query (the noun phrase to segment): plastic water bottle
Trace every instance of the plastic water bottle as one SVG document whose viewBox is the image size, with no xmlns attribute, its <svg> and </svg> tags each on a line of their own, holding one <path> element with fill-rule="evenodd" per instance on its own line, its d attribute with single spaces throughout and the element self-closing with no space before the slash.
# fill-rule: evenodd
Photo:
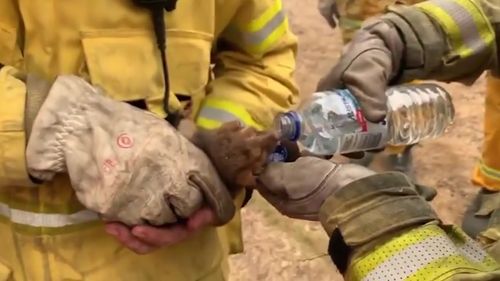
<svg viewBox="0 0 500 281">
<path fill-rule="evenodd" d="M 387 90 L 388 100 L 388 112 L 385 120 L 379 123 L 372 123 L 367 121 L 362 114 L 359 104 L 351 93 L 345 89 L 313 93 L 312 101 L 298 111 L 292 111 L 279 115 L 275 120 L 275 130 L 281 135 L 282 139 L 297 141 L 307 150 L 317 155 L 332 155 L 381 148 L 388 144 L 397 145 L 410 145 L 425 139 L 432 138 L 442 135 L 454 119 L 454 109 L 450 95 L 441 87 L 435 84 L 410 84 L 412 85 L 395 86 Z"/>
</svg>

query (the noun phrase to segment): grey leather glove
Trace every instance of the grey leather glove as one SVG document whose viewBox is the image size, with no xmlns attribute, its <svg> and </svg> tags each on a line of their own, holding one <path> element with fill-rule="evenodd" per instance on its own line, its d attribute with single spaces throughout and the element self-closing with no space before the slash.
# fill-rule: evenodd
<svg viewBox="0 0 500 281">
<path fill-rule="evenodd" d="M 365 116 L 367 120 L 374 122 L 379 122 L 385 117 L 387 110 L 386 101 L 387 103 L 386 89 L 391 80 L 398 74 L 400 63 L 404 49 L 404 45 L 397 31 L 392 25 L 380 20 L 376 20 L 368 23 L 359 31 L 356 34 L 351 43 L 346 46 L 336 66 L 319 82 L 317 90 L 319 91 L 343 88 L 349 89 L 359 102 Z"/>
<path fill-rule="evenodd" d="M 351 164 L 339 164 L 315 157 L 306 156 L 298 158 L 295 162 L 281 163 L 270 163 L 260 176 L 259 175 L 257 188 L 260 194 L 280 212 L 285 215 L 293 218 L 317 221 L 320 209 L 324 202 L 329 196 L 350 183 L 359 179 L 375 174 L 376 173 L 362 166 Z"/>
<path fill-rule="evenodd" d="M 235 211 L 231 196 L 207 156 L 172 127 L 164 120 L 151 113 L 133 107 L 123 102 L 116 101 L 103 95 L 101 91 L 77 76 L 60 76 L 56 80 L 35 119 L 26 152 L 28 169 L 31 175 L 42 180 L 51 180 L 56 173 L 67 173 L 78 198 L 84 206 L 102 215 L 103 219 L 123 222 L 130 225 L 146 223 L 157 225 L 176 222 L 180 219 L 187 218 L 204 204 L 208 204 L 215 212 L 220 224 L 230 221 Z"/>
</svg>

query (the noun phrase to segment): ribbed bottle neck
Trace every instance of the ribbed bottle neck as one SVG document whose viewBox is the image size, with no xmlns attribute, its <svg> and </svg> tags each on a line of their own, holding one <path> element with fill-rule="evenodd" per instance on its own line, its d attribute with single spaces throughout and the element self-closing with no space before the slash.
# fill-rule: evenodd
<svg viewBox="0 0 500 281">
<path fill-rule="evenodd" d="M 284 113 L 280 114 L 276 117 L 274 124 L 274 128 L 277 133 L 280 137 L 282 139 L 293 141 L 297 141 L 299 138 L 301 133 L 302 119 L 298 113 L 294 111 Z"/>
</svg>

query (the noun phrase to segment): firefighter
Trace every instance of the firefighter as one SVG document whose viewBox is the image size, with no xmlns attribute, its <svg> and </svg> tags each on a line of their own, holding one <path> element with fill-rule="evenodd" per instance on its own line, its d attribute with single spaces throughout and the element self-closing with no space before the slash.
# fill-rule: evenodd
<svg viewBox="0 0 500 281">
<path fill-rule="evenodd" d="M 158 1 L 128 0 L 78 0 L 74 1 L 30 0 L 5 0 L 0 3 L 0 165 L 0 280 L 108 280 L 112 278 L 118 280 L 227 280 L 227 253 L 242 251 L 239 214 L 230 223 L 220 229 L 212 226 L 215 216 L 210 210 L 200 209 L 183 224 L 166 227 L 139 226 L 131 227 L 116 223 L 105 224 L 98 216 L 81 205 L 69 180 L 77 181 L 62 170 L 74 171 L 73 167 L 58 166 L 54 179 L 28 173 L 27 165 L 33 165 L 31 155 L 27 164 L 25 146 L 36 147 L 37 140 L 29 137 L 39 109 L 43 107 L 46 91 L 26 80 L 34 76 L 53 82 L 63 74 L 76 76 L 101 89 L 108 97 L 150 112 L 176 126 L 182 118 L 193 120 L 200 128 L 215 129 L 225 122 L 235 120 L 260 130 L 270 125 L 275 114 L 297 104 L 298 90 L 291 77 L 295 67 L 296 39 L 290 32 L 281 0 L 221 1 L 172 0 Z M 70 97 L 84 91 L 83 83 L 79 82 L 60 93 L 67 94 L 68 104 L 76 104 Z M 245 193 L 235 195 L 234 204 L 239 208 L 243 203 Z M 129 130 L 133 130 L 141 122 L 131 122 Z M 84 149 L 97 149 L 87 141 Z M 55 135 L 51 138 L 45 134 L 46 139 L 63 140 Z M 92 165 L 86 168 L 92 171 L 101 167 Z M 119 140 L 109 139 L 114 144 Z"/>
<path fill-rule="evenodd" d="M 407 82 L 416 79 L 435 79 L 443 81 L 460 81 L 470 84 L 486 70 L 490 70 L 490 76 L 498 77 L 498 53 L 497 38 L 499 29 L 498 16 L 500 2 L 496 0 L 430 0 L 412 6 L 402 5 L 395 5 L 388 8 L 388 12 L 379 18 L 366 23 L 343 54 L 339 62 L 323 80 L 324 85 L 328 87 L 347 87 L 357 97 L 366 116 L 371 121 L 378 122 L 384 118 L 387 111 L 385 90 L 388 85 Z M 495 170 L 488 168 L 496 159 L 495 150 L 500 144 L 496 139 L 496 130 L 500 129 L 488 116 L 485 123 L 486 129 L 486 149 L 481 162 L 475 171 L 474 182 L 481 186 L 473 203 L 466 212 L 462 225 L 465 232 L 483 242 L 486 247 L 498 250 L 500 237 L 498 217 L 500 206 L 500 188 L 490 181 L 495 175 Z M 492 91 L 493 87 L 489 87 L 486 101 L 487 113 L 498 112 L 497 104 Z M 496 80 L 490 80 L 491 85 Z"/>
</svg>

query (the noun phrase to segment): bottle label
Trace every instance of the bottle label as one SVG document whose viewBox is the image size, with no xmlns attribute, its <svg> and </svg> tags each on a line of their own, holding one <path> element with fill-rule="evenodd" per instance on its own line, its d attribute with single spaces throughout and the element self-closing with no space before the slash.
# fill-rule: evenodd
<svg viewBox="0 0 500 281">
<path fill-rule="evenodd" d="M 332 98 L 337 98 L 337 105 L 341 105 L 343 108 L 344 114 L 337 114 L 331 119 L 332 129 L 340 132 L 340 138 L 338 144 L 338 152 L 345 153 L 380 148 L 386 144 L 388 135 L 388 131 L 387 122 L 384 121 L 380 123 L 372 123 L 366 120 L 362 112 L 359 104 L 348 90 L 337 90 L 337 95 L 328 95 Z"/>
</svg>

